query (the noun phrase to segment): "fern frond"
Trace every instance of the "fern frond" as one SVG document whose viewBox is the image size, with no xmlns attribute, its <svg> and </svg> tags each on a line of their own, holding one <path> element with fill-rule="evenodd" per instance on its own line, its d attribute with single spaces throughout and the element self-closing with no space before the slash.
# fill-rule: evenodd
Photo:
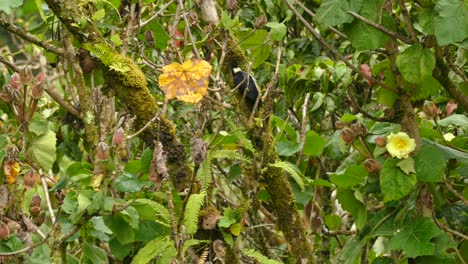
<svg viewBox="0 0 468 264">
<path fill-rule="evenodd" d="M 177 255 L 177 251 L 174 245 L 174 243 L 171 243 L 171 245 L 167 247 L 160 257 L 157 262 L 157 264 L 164 264 L 171 263 L 171 259 L 175 258 Z"/>
<path fill-rule="evenodd" d="M 134 258 L 131 263 L 134 264 L 146 264 L 166 250 L 169 246 L 173 244 L 171 240 L 165 239 L 168 237 L 166 236 L 164 237 L 159 237 L 147 243 L 144 247 L 140 249 Z"/>
<path fill-rule="evenodd" d="M 234 242 L 232 234 L 227 232 L 221 231 L 221 233 L 225 242 L 230 246 L 233 246 Z"/>
<path fill-rule="evenodd" d="M 205 262 L 207 259 L 209 252 L 209 248 L 205 248 L 205 250 L 203 252 L 200 256 L 197 262 L 197 264 L 205 264 Z"/>
<path fill-rule="evenodd" d="M 202 204 L 203 206 L 205 195 L 206 197 L 206 192 L 202 192 L 198 194 L 194 194 L 190 195 L 190 196 L 187 203 L 186 210 L 184 216 L 184 224 L 186 228 L 186 233 L 189 234 L 193 234 L 197 231 L 198 227 L 198 218 L 200 211 Z"/>
<path fill-rule="evenodd" d="M 272 259 L 270 259 L 259 252 L 253 249 L 246 249 L 242 250 L 242 253 L 256 260 L 261 264 L 280 264 L 282 263 Z"/>
<path fill-rule="evenodd" d="M 235 124 L 232 120 L 228 119 L 226 119 L 228 125 L 231 131 L 231 132 L 237 139 L 241 145 L 241 146 L 250 151 L 254 154 L 255 150 L 252 144 L 252 143 L 246 136 L 239 128 L 237 124 Z"/>
<path fill-rule="evenodd" d="M 269 164 L 269 166 L 273 167 L 280 168 L 289 173 L 293 179 L 294 179 L 301 189 L 301 191 L 304 191 L 305 186 L 304 185 L 303 177 L 301 172 L 297 167 L 297 166 L 291 163 L 283 161 L 278 161 L 273 164 Z"/>
<path fill-rule="evenodd" d="M 170 217 L 169 210 L 161 204 L 152 200 L 146 199 L 136 199 L 133 204 L 136 206 L 141 205 L 149 207 L 153 212 L 155 216 L 155 221 L 156 221 L 158 217 L 161 221 L 157 221 L 167 226 L 169 226 L 170 221 Z"/>
<path fill-rule="evenodd" d="M 202 186 L 202 192 L 207 190 L 211 183 L 212 183 L 211 168 L 211 163 L 210 156 L 211 156 L 210 152 L 209 152 L 206 159 L 203 162 L 200 166 L 199 170 L 197 172 L 197 178 L 201 180 Z"/>
<path fill-rule="evenodd" d="M 212 242 L 209 240 L 202 240 L 194 239 L 190 239 L 184 242 L 183 252 L 185 252 L 189 247 L 198 245 L 203 243 L 207 244 Z"/>
<path fill-rule="evenodd" d="M 223 149 L 214 151 L 211 156 L 214 158 L 222 158 L 232 160 L 240 160 L 244 161 L 248 163 L 251 163 L 251 160 L 247 157 L 234 150 L 229 150 Z"/>
<path fill-rule="evenodd" d="M 87 43 L 83 45 L 83 48 L 89 51 L 91 55 L 99 59 L 104 65 L 109 66 L 119 61 L 117 58 L 118 58 L 118 54 L 110 47 L 103 43 L 91 44 Z"/>
</svg>

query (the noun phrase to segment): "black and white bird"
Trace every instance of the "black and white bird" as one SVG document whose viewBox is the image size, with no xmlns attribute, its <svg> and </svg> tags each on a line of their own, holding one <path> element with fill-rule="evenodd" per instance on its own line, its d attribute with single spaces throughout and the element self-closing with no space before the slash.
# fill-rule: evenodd
<svg viewBox="0 0 468 264">
<path fill-rule="evenodd" d="M 237 86 L 241 95 L 245 100 L 246 103 L 252 110 L 254 106 L 258 96 L 259 96 L 259 88 L 253 76 L 245 71 L 244 71 L 237 67 L 236 66 L 233 70 L 234 84 L 236 88 Z M 261 105 L 261 99 L 260 99 L 258 106 L 259 108 Z"/>
</svg>

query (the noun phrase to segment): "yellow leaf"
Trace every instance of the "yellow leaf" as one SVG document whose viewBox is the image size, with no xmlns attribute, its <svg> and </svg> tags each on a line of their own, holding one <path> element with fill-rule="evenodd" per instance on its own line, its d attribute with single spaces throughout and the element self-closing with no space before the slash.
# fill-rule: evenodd
<svg viewBox="0 0 468 264">
<path fill-rule="evenodd" d="M 13 160 L 8 160 L 4 165 L 3 170 L 4 168 L 4 174 L 8 183 L 11 184 L 15 183 L 16 181 L 16 179 L 20 171 L 20 167 L 19 163 Z"/>
<path fill-rule="evenodd" d="M 212 67 L 208 62 L 200 59 L 192 59 L 181 64 L 174 62 L 162 68 L 163 72 L 159 77 L 159 84 L 168 99 L 176 98 L 182 101 L 190 103 L 197 103 L 206 95 L 208 86 L 209 78 Z"/>
</svg>

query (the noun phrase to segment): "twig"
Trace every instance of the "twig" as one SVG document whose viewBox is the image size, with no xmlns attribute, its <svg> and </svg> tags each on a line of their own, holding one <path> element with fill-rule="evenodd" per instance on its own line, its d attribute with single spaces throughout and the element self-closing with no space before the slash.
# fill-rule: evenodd
<svg viewBox="0 0 468 264">
<path fill-rule="evenodd" d="M 67 111 L 77 117 L 81 119 L 82 118 L 79 111 L 77 110 L 65 101 L 53 87 L 48 86 L 44 89 L 48 95 L 61 106 Z"/>
<path fill-rule="evenodd" d="M 142 128 L 135 133 L 131 135 L 127 136 L 127 140 L 129 140 L 137 136 L 141 133 L 147 128 L 148 128 L 150 124 L 154 122 L 155 120 L 159 119 L 158 114 L 156 114 L 153 118 L 146 123 Z"/>
<path fill-rule="evenodd" d="M 152 16 L 145 21 L 143 22 L 138 25 L 134 26 L 134 29 L 142 28 L 147 25 L 153 20 L 162 14 L 167 8 L 169 6 L 175 1 L 173 0 L 171 0 L 164 5 Z"/>
<path fill-rule="evenodd" d="M 314 13 L 304 5 L 301 1 L 297 0 L 294 0 L 296 4 L 297 4 L 307 13 L 312 17 L 315 17 L 315 13 Z M 335 28 L 330 26 L 329 29 L 338 35 L 345 39 L 348 39 L 347 35 L 346 35 L 340 31 Z"/>
<path fill-rule="evenodd" d="M 190 28 L 190 24 L 187 18 L 186 14 L 184 10 L 184 5 L 182 1 L 183 0 L 178 0 L 178 4 L 181 6 L 182 10 L 182 15 L 184 19 L 186 26 L 186 28 L 190 38 L 191 44 L 193 48 L 193 50 L 197 58 L 200 58 L 200 54 L 197 48 Z"/>
<path fill-rule="evenodd" d="M 43 174 L 42 170 L 40 170 L 41 178 L 42 185 L 44 190 L 44 194 L 46 201 L 47 206 L 50 214 L 50 216 L 52 223 L 54 223 L 56 222 L 56 218 L 51 204 L 48 190 L 47 183 L 45 180 L 45 177 L 41 174 Z"/>
<path fill-rule="evenodd" d="M 309 22 L 305 20 L 293 5 L 287 0 L 282 0 L 287 4 L 289 8 L 299 19 L 303 24 L 312 34 L 322 46 L 328 50 L 339 59 L 342 61 L 351 69 L 356 73 L 363 77 L 363 78 L 371 80 L 373 82 L 378 84 L 384 88 L 395 93 L 398 93 L 397 90 L 391 87 L 379 80 L 375 78 L 368 74 L 362 72 L 355 66 L 348 61 L 337 49 L 332 46 L 321 36 L 319 32 L 314 29 Z"/>
<path fill-rule="evenodd" d="M 468 205 L 468 201 L 462 196 L 464 195 L 459 194 L 449 183 L 445 181 L 446 182 L 444 182 L 447 189 L 455 196 L 459 199 L 466 205 Z"/>
<path fill-rule="evenodd" d="M 413 27 L 413 23 L 410 18 L 404 2 L 404 0 L 398 0 L 399 6 L 400 4 L 401 13 L 403 16 L 405 20 L 407 29 L 410 35 L 413 42 L 413 43 L 417 43 L 418 42 L 417 35 Z"/>
<path fill-rule="evenodd" d="M 6 21 L 1 17 L 0 18 L 0 26 L 4 28 L 8 31 L 14 34 L 27 41 L 37 45 L 45 49 L 50 52 L 54 53 L 58 55 L 63 56 L 65 52 L 63 48 L 56 47 L 56 46 L 48 42 L 44 42 L 35 36 L 31 34 L 22 28 L 19 27 Z"/>
<path fill-rule="evenodd" d="M 28 247 L 23 248 L 23 249 L 11 252 L 1 253 L 0 252 L 0 256 L 10 256 L 19 254 L 24 253 L 47 242 L 48 238 L 48 235 L 47 237 L 39 242 L 36 243 Z"/>
<path fill-rule="evenodd" d="M 393 116 L 383 117 L 377 117 L 370 114 L 363 109 L 358 103 L 356 99 L 352 93 L 350 89 L 351 86 L 352 88 L 352 84 L 347 87 L 347 91 L 348 97 L 352 106 L 366 117 L 371 119 L 375 121 L 381 122 L 385 122 L 389 121 L 393 119 Z"/>
<path fill-rule="evenodd" d="M 398 33 L 386 28 L 385 27 L 366 18 L 352 11 L 347 11 L 347 13 L 351 15 L 365 23 L 389 35 L 406 43 L 411 43 L 411 40 L 410 40 L 405 36 L 398 34 Z"/>
<path fill-rule="evenodd" d="M 307 113 L 308 105 L 310 97 L 310 92 L 308 92 L 305 97 L 303 106 L 302 111 L 302 118 L 300 136 L 300 142 L 304 143 L 306 138 L 307 126 Z M 302 159 L 303 153 L 303 151 L 302 150 L 299 154 L 298 158 L 297 159 L 296 164 L 298 167 Z"/>
<path fill-rule="evenodd" d="M 437 226 L 447 232 L 452 234 L 465 240 L 468 240 L 468 236 L 465 235 L 457 231 L 451 229 L 438 221 L 435 216 L 433 211 L 433 219 Z"/>
<path fill-rule="evenodd" d="M 6 66 L 11 69 L 11 70 L 15 72 L 19 72 L 20 70 L 21 69 L 6 59 L 2 56 L 0 56 L 0 63 L 4 64 Z"/>
</svg>

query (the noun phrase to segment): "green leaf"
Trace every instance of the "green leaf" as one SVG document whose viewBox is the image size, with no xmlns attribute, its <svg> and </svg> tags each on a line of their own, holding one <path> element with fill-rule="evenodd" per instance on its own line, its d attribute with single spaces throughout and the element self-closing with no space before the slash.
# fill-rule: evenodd
<svg viewBox="0 0 468 264">
<path fill-rule="evenodd" d="M 384 195 L 384 202 L 399 200 L 407 195 L 415 188 L 417 180 L 415 174 L 406 175 L 402 170 L 397 167 L 398 159 L 392 158 L 388 158 L 384 163 L 381 171 L 380 180 L 380 184 L 381 190 Z"/>
<path fill-rule="evenodd" d="M 360 20 L 356 19 L 352 23 L 345 26 L 345 33 L 347 33 L 349 39 L 357 50 L 367 50 L 381 48 L 391 39 L 391 36 L 367 24 Z M 376 0 L 372 1 L 366 1 L 359 13 L 362 16 L 375 23 L 380 24 L 386 28 L 391 30 L 395 30 L 395 23 L 392 17 L 385 12 L 382 11 L 384 0 Z"/>
<path fill-rule="evenodd" d="M 173 242 L 165 239 L 167 237 L 159 237 L 149 242 L 142 248 L 141 248 L 133 259 L 131 263 L 134 264 L 144 264 L 148 263 L 160 254 L 164 252 Z"/>
<path fill-rule="evenodd" d="M 49 130 L 48 121 L 37 115 L 36 116 L 32 118 L 31 122 L 29 124 L 28 128 L 29 132 L 33 133 L 37 136 L 40 136 L 44 134 Z"/>
<path fill-rule="evenodd" d="M 397 166 L 405 173 L 409 175 L 411 173 L 416 173 L 414 164 L 414 160 L 410 157 L 403 159 L 397 163 Z"/>
<path fill-rule="evenodd" d="M 123 44 L 122 40 L 120 38 L 119 34 L 115 34 L 113 35 L 112 35 L 110 39 L 112 43 L 113 43 L 115 47 L 117 47 Z"/>
<path fill-rule="evenodd" d="M 274 41 L 279 41 L 283 39 L 285 37 L 286 33 L 286 29 L 287 29 L 284 23 L 273 22 L 269 22 L 265 25 L 270 28 L 271 28 L 270 33 L 270 39 Z"/>
<path fill-rule="evenodd" d="M 341 226 L 342 220 L 340 216 L 332 214 L 333 215 L 326 215 L 324 219 L 325 225 L 326 225 L 328 229 L 333 230 L 337 230 Z"/>
<path fill-rule="evenodd" d="M 468 8 L 464 5 L 466 5 L 466 1 L 456 0 L 440 0 L 436 1 L 435 10 L 437 14 L 434 19 L 434 24 L 435 34 L 437 41 L 439 45 L 444 45 L 451 44 L 462 41 L 468 37 Z"/>
<path fill-rule="evenodd" d="M 346 264 L 354 264 L 356 260 L 360 255 L 363 246 L 364 246 L 366 242 L 365 240 L 361 240 L 356 236 L 354 236 L 347 240 L 345 245 L 344 246 L 339 252 L 333 262 L 333 263 Z"/>
<path fill-rule="evenodd" d="M 132 174 L 124 171 L 119 177 L 115 180 L 114 185 L 117 191 L 122 192 L 127 192 L 132 193 L 136 192 L 140 190 L 144 184 L 135 174 Z"/>
<path fill-rule="evenodd" d="M 319 156 L 322 152 L 326 144 L 326 140 L 316 132 L 312 130 L 308 130 L 306 134 L 305 142 L 303 150 L 303 154 L 315 157 Z"/>
<path fill-rule="evenodd" d="M 406 86 L 405 88 L 412 97 L 412 100 L 419 100 L 424 99 L 432 95 L 434 95 L 443 88 L 441 84 L 434 78 L 432 76 L 428 76 L 420 83 L 416 85 L 414 85 L 414 89 L 411 85 Z"/>
<path fill-rule="evenodd" d="M 361 201 L 356 198 L 354 191 L 350 189 L 346 189 L 338 188 L 337 198 L 340 204 L 342 205 L 343 209 L 351 213 L 358 229 L 362 229 L 367 221 L 367 213 L 366 209 L 364 205 Z"/>
<path fill-rule="evenodd" d="M 155 38 L 155 47 L 162 50 L 166 49 L 168 45 L 168 41 L 170 40 L 170 36 L 169 35 L 165 30 L 163 26 L 156 20 L 158 19 L 154 19 L 148 25 L 150 29 L 154 34 Z"/>
<path fill-rule="evenodd" d="M 444 127 L 452 125 L 455 126 L 468 126 L 468 118 L 466 115 L 458 114 L 452 114 L 450 116 L 438 121 L 438 125 Z"/>
<path fill-rule="evenodd" d="M 82 245 L 83 251 L 83 257 L 92 263 L 108 263 L 107 256 L 104 250 L 105 249 L 100 248 L 93 244 L 88 242 L 89 241 L 84 241 Z"/>
<path fill-rule="evenodd" d="M 392 250 L 403 250 L 406 254 L 407 257 L 413 258 L 418 256 L 431 255 L 434 253 L 434 243 L 431 242 L 431 239 L 438 236 L 440 233 L 440 231 L 434 223 L 431 218 L 420 217 L 410 221 L 405 225 L 403 227 L 400 232 L 391 238 L 389 242 L 389 248 Z"/>
<path fill-rule="evenodd" d="M 354 17 L 348 14 L 347 11 L 353 11 L 358 13 L 360 9 L 363 4 L 363 0 L 324 0 L 319 8 L 316 13 L 316 20 L 324 26 L 326 27 L 339 25 L 353 21 Z"/>
<path fill-rule="evenodd" d="M 291 141 L 296 142 L 297 140 L 297 134 L 293 127 L 290 124 L 279 117 L 274 115 L 271 115 L 269 121 L 269 125 L 271 129 L 278 128 L 282 134 L 283 130 L 289 136 Z"/>
<path fill-rule="evenodd" d="M 419 24 L 421 27 L 423 32 L 430 35 L 434 35 L 435 34 L 435 30 L 434 21 L 436 14 L 435 10 L 431 7 L 432 8 L 422 8 L 419 14 Z"/>
<path fill-rule="evenodd" d="M 108 216 L 104 216 L 103 218 L 106 225 L 109 229 L 111 229 L 114 234 L 121 244 L 127 244 L 135 241 L 135 233 L 133 229 L 123 217 L 123 216 L 119 214 L 115 214 L 115 215 Z"/>
<path fill-rule="evenodd" d="M 96 21 L 100 20 L 105 17 L 106 14 L 105 9 L 99 9 L 101 10 L 97 10 L 92 16 L 93 21 Z"/>
<path fill-rule="evenodd" d="M 232 225 L 231 224 L 229 231 L 230 229 L 231 234 L 233 234 L 235 236 L 239 236 L 241 232 L 241 225 L 240 223 L 236 223 Z"/>
<path fill-rule="evenodd" d="M 132 244 L 126 244 L 124 245 L 119 242 L 118 239 L 111 239 L 113 240 L 109 241 L 109 247 L 112 254 L 112 255 L 116 257 L 117 259 L 122 260 L 127 256 L 128 256 L 132 249 Z"/>
<path fill-rule="evenodd" d="M 347 188 L 355 186 L 360 184 L 364 184 L 366 181 L 368 174 L 363 165 L 352 165 L 348 167 L 347 167 L 345 171 L 342 173 L 336 173 L 331 175 L 330 177 L 330 181 L 339 187 L 343 188 Z"/>
<path fill-rule="evenodd" d="M 404 51 L 401 54 L 397 55 L 396 64 L 404 79 L 409 82 L 418 84 L 423 82 L 428 77 L 432 76 L 432 72 L 435 66 L 435 58 L 433 52 L 429 49 L 425 49 L 422 45 L 418 43 L 408 48 Z"/>
<path fill-rule="evenodd" d="M 269 166 L 283 169 L 284 170 L 290 174 L 293 179 L 294 179 L 301 189 L 301 191 L 304 191 L 304 185 L 303 176 L 301 172 L 297 166 L 289 162 L 279 161 L 278 161 L 273 164 L 269 164 Z"/>
<path fill-rule="evenodd" d="M 137 210 L 131 206 L 130 206 L 123 210 L 119 212 L 119 213 L 126 222 L 134 229 L 138 229 L 139 223 L 140 222 L 139 215 Z"/>
<path fill-rule="evenodd" d="M 203 205 L 206 194 L 205 192 L 201 192 L 203 193 L 189 195 L 190 196 L 187 203 L 186 210 L 184 216 L 184 224 L 186 228 L 186 233 L 189 234 L 195 234 L 198 228 L 198 219 L 201 207 Z"/>
<path fill-rule="evenodd" d="M 436 147 L 430 146 L 423 146 L 415 157 L 415 161 L 416 175 L 419 181 L 424 182 L 440 182 L 444 176 L 444 172 L 446 167 L 446 160 L 441 152 Z"/>
<path fill-rule="evenodd" d="M 288 156 L 288 157 L 293 155 L 300 151 L 302 148 L 302 144 L 297 142 L 289 141 L 280 141 L 277 143 L 277 147 L 278 155 L 283 156 Z"/>
<path fill-rule="evenodd" d="M 89 221 L 90 225 L 91 223 L 92 229 L 89 234 L 94 237 L 101 240 L 106 241 L 110 240 L 109 239 L 109 235 L 113 234 L 112 233 L 112 230 L 111 230 L 106 226 L 102 217 L 100 216 L 95 216 Z"/>
<path fill-rule="evenodd" d="M 30 154 L 38 163 L 44 170 L 44 171 L 48 173 L 56 159 L 56 135 L 53 131 L 49 130 L 40 136 L 32 136 L 30 140 L 30 144 L 29 151 Z"/>
<path fill-rule="evenodd" d="M 14 9 L 22 5 L 23 4 L 23 0 L 10 0 L 6 1 L 0 1 L 0 11 L 4 11 L 6 14 L 10 14 Z"/>
<path fill-rule="evenodd" d="M 269 258 L 263 255 L 259 252 L 253 249 L 245 249 L 241 251 L 243 252 L 242 253 L 252 258 L 253 258 L 261 264 L 279 264 L 281 263 L 277 261 Z"/>
</svg>

